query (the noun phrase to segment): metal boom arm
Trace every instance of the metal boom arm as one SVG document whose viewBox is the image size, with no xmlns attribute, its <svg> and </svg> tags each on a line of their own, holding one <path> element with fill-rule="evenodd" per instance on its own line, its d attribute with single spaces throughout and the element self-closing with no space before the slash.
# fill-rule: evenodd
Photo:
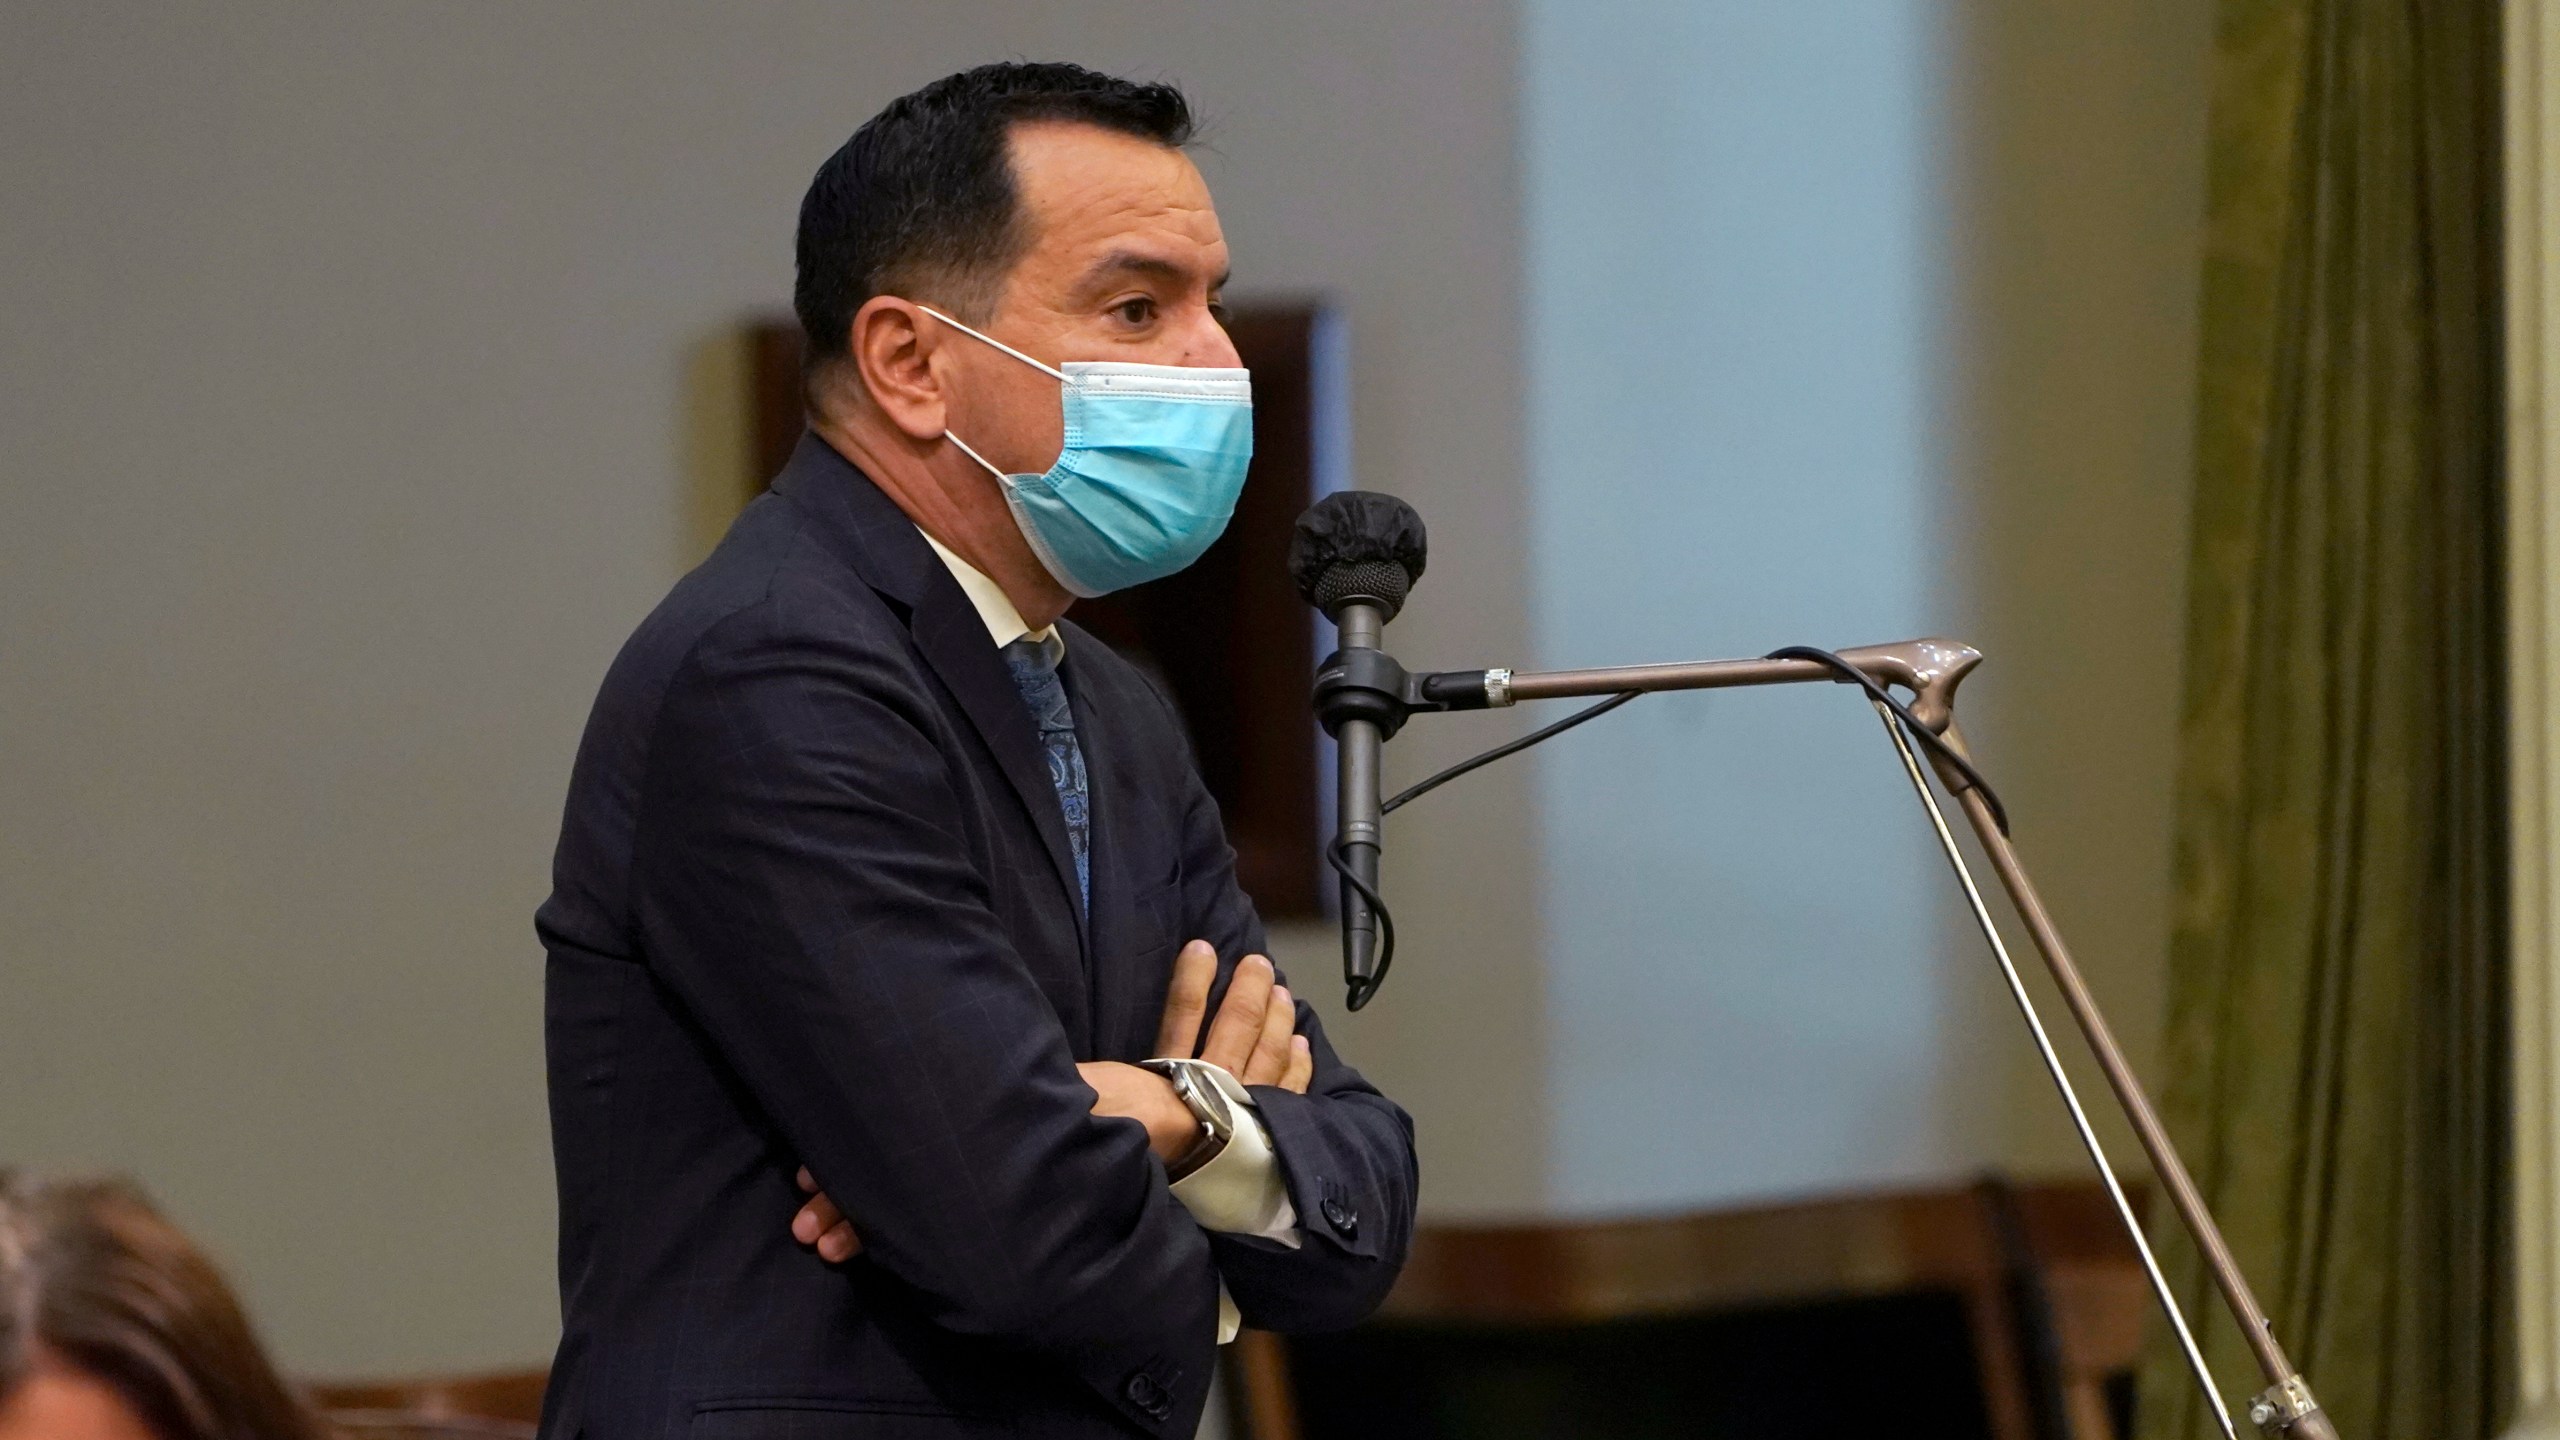
<svg viewBox="0 0 2560 1440">
<path fill-rule="evenodd" d="M 1954 796 L 2056 985 L 2185 1229 L 2201 1254 L 2268 1383 L 2250 1404 L 2249 1417 L 2265 1434 L 2296 1440 L 2337 1440 L 2337 1434 L 2278 1340 L 2153 1106 L 2138 1082 L 2022 862 L 1983 794 L 1961 770 L 1933 751 L 1927 757 L 1941 785 Z M 1762 658 L 1539 672 L 1461 671 L 1413 676 L 1409 692 L 1418 710 L 1502 707 L 1526 700 L 1763 686 L 1842 679 L 1818 660 Z M 1886 710 L 1888 728 L 1990 943 L 1999 958 L 2043 1058 L 2140 1251 L 2157 1295 L 2226 1434 L 2232 1429 L 2229 1415 L 2104 1155 L 2002 943 L 1895 717 Z M 1840 657 L 1881 685 L 1910 693 L 1909 713 L 1957 754 L 1971 758 L 1953 718 L 1955 689 L 1983 657 L 1969 645 L 1928 639 L 1843 650 Z"/>
</svg>

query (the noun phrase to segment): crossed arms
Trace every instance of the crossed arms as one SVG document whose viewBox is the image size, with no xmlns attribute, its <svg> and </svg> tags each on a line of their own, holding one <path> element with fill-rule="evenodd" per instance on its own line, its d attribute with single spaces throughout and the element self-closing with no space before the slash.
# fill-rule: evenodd
<svg viewBox="0 0 2560 1440">
<path fill-rule="evenodd" d="M 1163 1107 L 1152 1073 L 1103 1061 L 1078 1066 L 1057 1017 L 1011 946 L 959 820 L 964 805 L 911 670 L 850 640 L 774 631 L 764 607 L 750 607 L 707 635 L 673 679 L 652 740 L 634 840 L 636 919 L 655 970 L 702 1026 L 840 1213 L 858 1217 L 862 1258 L 900 1281 L 937 1325 L 1049 1354 L 1126 1412 L 1133 1375 L 1154 1374 L 1185 1414 L 1205 1387 L 1221 1277 L 1249 1323 L 1289 1330 L 1336 1328 L 1366 1315 L 1391 1283 L 1409 1236 L 1415 1180 L 1409 1120 L 1335 1056 L 1313 1014 L 1251 960 L 1238 963 L 1206 1043 L 1241 1061 L 1280 1162 L 1308 1241 L 1299 1247 L 1205 1232 L 1171 1195 L 1157 1154 L 1189 1138 L 1190 1115 Z M 1185 771 L 1181 912 L 1202 941 L 1178 966 L 1173 1004 L 1207 1003 L 1201 967 L 1263 949 L 1260 925 L 1237 887 L 1214 804 Z M 1326 1212 L 1356 1217 L 1348 1226 L 1303 1220 Z M 1179 1013 L 1161 1028 L 1178 1046 Z"/>
<path fill-rule="evenodd" d="M 1206 940 L 1194 940 L 1180 952 L 1151 1055 L 1161 1058 L 1199 1058 L 1218 1065 L 1250 1086 L 1273 1086 L 1303 1096 L 1314 1075 L 1313 1053 L 1307 1037 L 1295 1033 L 1296 1007 L 1267 956 L 1252 955 L 1240 962 L 1213 1023 L 1208 1021 L 1208 1001 L 1218 968 L 1217 952 Z M 1135 1120 L 1147 1128 L 1150 1151 L 1167 1166 L 1179 1161 L 1199 1139 L 1199 1124 L 1165 1079 L 1153 1072 L 1124 1062 L 1078 1062 L 1077 1071 L 1095 1091 L 1093 1114 Z M 790 1224 L 794 1238 L 831 1262 L 842 1262 L 861 1252 L 858 1230 L 803 1166 L 796 1177 L 800 1188 L 811 1196 Z"/>
</svg>

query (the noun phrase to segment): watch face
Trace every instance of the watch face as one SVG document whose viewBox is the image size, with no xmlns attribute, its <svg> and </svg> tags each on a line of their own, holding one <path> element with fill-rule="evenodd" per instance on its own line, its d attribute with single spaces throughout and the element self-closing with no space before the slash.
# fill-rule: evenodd
<svg viewBox="0 0 2560 1440">
<path fill-rule="evenodd" d="M 1216 1082 L 1197 1069 L 1186 1067 L 1186 1079 L 1190 1088 L 1191 1103 L 1209 1113 L 1203 1119 L 1221 1134 L 1231 1133 L 1234 1127 L 1233 1112 L 1226 1096 Z"/>
<path fill-rule="evenodd" d="M 1159 1058 L 1141 1062 L 1143 1066 L 1166 1076 L 1173 1084 L 1178 1095 L 1217 1139 L 1223 1139 L 1235 1130 L 1234 1107 L 1224 1087 L 1225 1071 L 1207 1062 Z"/>
</svg>

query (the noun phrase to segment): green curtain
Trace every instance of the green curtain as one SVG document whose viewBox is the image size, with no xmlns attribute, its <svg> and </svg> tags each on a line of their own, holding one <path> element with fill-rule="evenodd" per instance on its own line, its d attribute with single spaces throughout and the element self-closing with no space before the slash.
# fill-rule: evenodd
<svg viewBox="0 0 2560 1440">
<path fill-rule="evenodd" d="M 2497 6 L 2493 0 L 2223 0 L 2216 34 L 2198 432 L 2164 1103 L 2180 1145 L 2285 1343 L 2347 1438 L 2491 1436 L 2505 1404 L 2504 746 L 2499 592 Z M 2171 1275 L 2245 1432 L 2245 1399 L 2264 1383 L 2175 1225 L 2154 1223 Z M 2148 1440 L 2206 1435 L 2211 1421 L 2160 1325 L 2138 1409 Z"/>
</svg>

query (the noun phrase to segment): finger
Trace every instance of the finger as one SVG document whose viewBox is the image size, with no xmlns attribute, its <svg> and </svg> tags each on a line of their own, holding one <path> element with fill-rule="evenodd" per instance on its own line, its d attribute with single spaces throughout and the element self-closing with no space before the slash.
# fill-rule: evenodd
<svg viewBox="0 0 2560 1440">
<path fill-rule="evenodd" d="M 1240 1076 L 1247 1085 L 1274 1085 L 1285 1072 L 1290 1055 L 1295 1019 L 1294 1005 L 1285 986 L 1274 985 L 1266 1006 L 1263 1025 L 1252 1053 Z"/>
<path fill-rule="evenodd" d="M 841 1262 L 849 1259 L 861 1250 L 859 1238 L 849 1222 L 838 1221 L 819 1241 L 816 1248 L 821 1257 L 830 1262 Z"/>
<path fill-rule="evenodd" d="M 1275 973 L 1265 956 L 1248 956 L 1238 963 L 1200 1056 L 1241 1076 L 1260 1034 Z"/>
<path fill-rule="evenodd" d="M 804 1245 L 815 1245 L 831 1229 L 843 1223 L 845 1219 L 833 1202 L 823 1195 L 818 1195 L 804 1204 L 795 1215 L 791 1223 L 791 1231 L 795 1240 Z"/>
<path fill-rule="evenodd" d="M 820 1188 L 808 1168 L 804 1166 L 797 1171 L 796 1181 L 800 1189 L 805 1193 L 816 1194 Z"/>
<path fill-rule="evenodd" d="M 1176 960 L 1154 1055 L 1167 1058 L 1191 1058 L 1206 1015 L 1208 997 L 1217 969 L 1217 951 L 1204 940 L 1194 940 L 1183 947 Z"/>
<path fill-rule="evenodd" d="M 1292 1035 L 1291 1052 L 1285 1073 L 1279 1083 L 1281 1088 L 1300 1094 L 1305 1094 L 1312 1082 L 1314 1067 L 1310 1042 L 1305 1035 Z"/>
</svg>

